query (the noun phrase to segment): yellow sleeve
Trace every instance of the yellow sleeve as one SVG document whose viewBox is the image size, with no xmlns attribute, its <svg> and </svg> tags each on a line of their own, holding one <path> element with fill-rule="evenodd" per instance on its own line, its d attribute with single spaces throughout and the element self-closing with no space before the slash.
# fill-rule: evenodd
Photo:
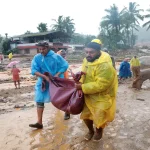
<svg viewBox="0 0 150 150">
<path fill-rule="evenodd" d="M 82 85 L 82 89 L 84 94 L 93 94 L 102 92 L 108 89 L 112 83 L 114 79 L 115 75 L 115 73 L 112 65 L 111 65 L 107 63 L 102 63 L 104 64 L 101 64 L 97 67 L 94 80 L 95 80 L 95 81 L 83 84 Z"/>
<path fill-rule="evenodd" d="M 84 58 L 82 65 L 81 71 L 84 72 L 86 72 L 86 60 Z M 85 76 L 83 75 L 82 74 L 80 81 L 78 82 L 83 83 L 84 81 Z"/>
</svg>

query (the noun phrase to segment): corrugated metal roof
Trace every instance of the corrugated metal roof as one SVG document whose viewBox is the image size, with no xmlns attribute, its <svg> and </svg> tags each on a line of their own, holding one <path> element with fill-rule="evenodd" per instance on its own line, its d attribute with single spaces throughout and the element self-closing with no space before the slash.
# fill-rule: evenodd
<svg viewBox="0 0 150 150">
<path fill-rule="evenodd" d="M 49 31 L 45 32 L 40 32 L 36 33 L 24 34 L 16 36 L 13 36 L 13 38 L 20 38 L 33 37 L 42 36 L 50 34 L 53 34 L 57 33 L 62 34 L 67 37 L 70 37 L 68 34 L 60 31 Z"/>
</svg>

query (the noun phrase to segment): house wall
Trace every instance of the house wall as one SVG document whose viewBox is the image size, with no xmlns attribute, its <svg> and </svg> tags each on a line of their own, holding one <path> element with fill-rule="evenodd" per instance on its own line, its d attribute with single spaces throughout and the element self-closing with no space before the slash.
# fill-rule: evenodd
<svg viewBox="0 0 150 150">
<path fill-rule="evenodd" d="M 37 49 L 36 48 L 34 49 L 30 49 L 26 50 L 28 49 L 19 50 L 19 54 L 23 54 L 21 55 L 26 54 L 36 55 L 37 53 Z"/>
<path fill-rule="evenodd" d="M 19 50 L 19 54 L 24 54 L 24 50 Z"/>
<path fill-rule="evenodd" d="M 30 49 L 30 54 L 33 55 L 37 54 L 37 49 L 36 48 L 34 49 Z"/>
</svg>

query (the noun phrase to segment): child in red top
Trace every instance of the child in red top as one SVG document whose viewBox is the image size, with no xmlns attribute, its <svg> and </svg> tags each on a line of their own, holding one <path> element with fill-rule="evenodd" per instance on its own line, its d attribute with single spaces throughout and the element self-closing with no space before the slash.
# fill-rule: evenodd
<svg viewBox="0 0 150 150">
<path fill-rule="evenodd" d="M 13 65 L 13 70 L 12 68 L 11 72 L 13 76 L 13 78 L 14 84 L 17 90 L 17 83 L 18 81 L 18 86 L 20 90 L 20 80 L 19 75 L 20 71 L 17 67 L 16 69 L 16 65 Z"/>
</svg>

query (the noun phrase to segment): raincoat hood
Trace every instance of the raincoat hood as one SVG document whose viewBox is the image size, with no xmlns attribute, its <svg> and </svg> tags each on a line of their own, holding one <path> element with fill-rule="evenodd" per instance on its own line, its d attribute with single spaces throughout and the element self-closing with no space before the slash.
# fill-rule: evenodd
<svg viewBox="0 0 150 150">
<path fill-rule="evenodd" d="M 49 51 L 46 56 L 50 56 L 54 54 L 54 51 L 50 50 Z"/>
</svg>

